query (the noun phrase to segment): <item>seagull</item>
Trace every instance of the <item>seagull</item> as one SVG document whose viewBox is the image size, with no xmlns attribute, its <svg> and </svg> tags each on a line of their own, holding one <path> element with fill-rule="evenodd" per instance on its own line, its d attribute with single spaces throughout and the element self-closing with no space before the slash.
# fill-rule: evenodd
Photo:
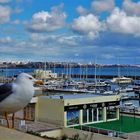
<svg viewBox="0 0 140 140">
<path fill-rule="evenodd" d="M 6 118 L 7 122 L 7 125 L 9 129 L 10 127 L 8 119 L 8 114 L 13 114 L 12 119 L 12 128 L 14 128 L 14 113 L 21 109 L 22 109 L 29 103 L 32 98 L 34 94 L 34 89 L 33 85 L 36 81 L 37 80 L 30 75 L 26 73 L 23 73 L 19 74 L 15 81 L 14 81 L 11 83 L 7 83 L 0 86 L 0 113 L 4 114 Z"/>
</svg>

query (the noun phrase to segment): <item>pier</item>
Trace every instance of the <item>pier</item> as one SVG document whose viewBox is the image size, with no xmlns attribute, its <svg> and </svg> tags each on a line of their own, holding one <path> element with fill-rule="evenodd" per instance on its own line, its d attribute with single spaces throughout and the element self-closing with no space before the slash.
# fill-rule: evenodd
<svg viewBox="0 0 140 140">
<path fill-rule="evenodd" d="M 126 98 L 124 98 L 120 99 L 123 101 L 130 100 L 140 100 L 140 97 L 138 96 L 130 96 Z"/>
<path fill-rule="evenodd" d="M 59 77 L 76 78 L 83 79 L 93 78 L 93 80 L 96 76 L 96 78 L 107 79 L 111 79 L 119 76 L 115 75 L 93 75 L 95 74 L 91 75 L 88 75 L 74 74 L 69 75 L 65 74 L 59 74 Z M 8 77 L 0 76 L 0 83 L 6 82 L 10 82 L 15 78 L 13 77 Z M 136 80 L 140 80 L 140 76 L 132 76 L 122 75 L 125 77 L 131 78 Z"/>
<path fill-rule="evenodd" d="M 64 77 L 69 76 L 67 77 L 76 78 L 96 78 L 94 77 L 98 78 L 107 79 L 111 79 L 115 77 L 118 77 L 118 75 L 93 75 L 95 74 L 91 75 L 86 75 L 76 74 L 66 75 L 68 74 L 63 74 Z M 132 78 L 133 79 L 140 80 L 140 76 L 134 76 L 122 75 L 125 77 Z"/>
</svg>

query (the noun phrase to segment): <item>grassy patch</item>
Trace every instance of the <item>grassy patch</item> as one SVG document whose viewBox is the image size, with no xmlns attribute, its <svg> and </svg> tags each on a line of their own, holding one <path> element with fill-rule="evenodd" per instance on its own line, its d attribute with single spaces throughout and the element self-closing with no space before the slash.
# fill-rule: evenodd
<svg viewBox="0 0 140 140">
<path fill-rule="evenodd" d="M 124 132 L 130 133 L 131 132 L 140 131 L 140 118 L 137 118 L 125 116 L 121 116 L 120 119 L 120 120 L 113 121 L 100 123 L 85 125 L 86 126 L 101 128 L 110 130 L 114 130 Z M 77 129 L 78 129 L 81 127 L 79 126 L 74 127 Z"/>
</svg>

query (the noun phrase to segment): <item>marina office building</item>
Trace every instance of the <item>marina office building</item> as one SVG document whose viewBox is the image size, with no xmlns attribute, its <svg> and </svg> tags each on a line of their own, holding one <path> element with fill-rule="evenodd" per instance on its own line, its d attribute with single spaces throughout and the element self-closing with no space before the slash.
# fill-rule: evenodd
<svg viewBox="0 0 140 140">
<path fill-rule="evenodd" d="M 111 121 L 119 119 L 119 110 L 120 96 L 118 95 L 110 95 L 90 94 L 72 94 L 68 95 L 64 94 L 66 95 L 61 95 L 43 96 L 35 97 L 36 99 L 32 102 L 34 105 L 35 121 L 40 121 L 47 122 L 59 125 L 66 127 L 78 125 L 82 125 L 92 123 L 102 122 Z"/>
</svg>

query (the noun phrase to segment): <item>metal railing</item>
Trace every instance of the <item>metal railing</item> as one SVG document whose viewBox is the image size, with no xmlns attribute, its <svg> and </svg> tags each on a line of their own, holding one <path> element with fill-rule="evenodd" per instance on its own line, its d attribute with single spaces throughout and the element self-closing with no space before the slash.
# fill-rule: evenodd
<svg viewBox="0 0 140 140">
<path fill-rule="evenodd" d="M 140 135 L 136 134 L 123 132 L 114 130 L 110 130 L 96 127 L 91 126 L 93 127 L 89 126 L 82 125 L 78 127 L 74 126 L 72 128 L 81 130 L 90 132 L 104 135 L 111 137 L 112 137 L 113 140 L 113 136 L 115 138 L 118 138 L 130 140 L 140 140 Z"/>
</svg>

